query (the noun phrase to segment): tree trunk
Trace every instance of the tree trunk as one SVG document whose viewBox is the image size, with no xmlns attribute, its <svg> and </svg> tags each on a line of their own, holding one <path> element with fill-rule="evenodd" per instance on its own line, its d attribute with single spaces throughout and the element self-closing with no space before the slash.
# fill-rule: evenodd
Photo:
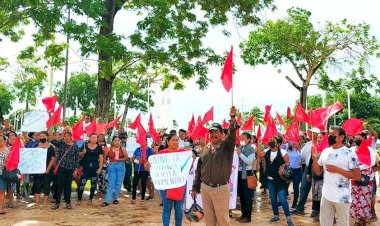
<svg viewBox="0 0 380 226">
<path fill-rule="evenodd" d="M 25 112 L 28 112 L 29 108 L 29 94 L 27 91 L 26 98 L 26 103 Z"/>
<path fill-rule="evenodd" d="M 123 115 L 121 124 L 124 129 L 125 126 L 126 118 L 129 108 L 129 104 L 132 99 L 133 95 L 131 94 L 130 93 L 125 103 L 125 106 Z"/>
<path fill-rule="evenodd" d="M 308 87 L 307 86 L 303 86 L 302 88 L 301 86 L 300 93 L 300 102 L 301 106 L 305 109 L 305 111 L 309 110 L 307 108 L 307 91 Z M 306 131 L 306 125 L 305 123 L 301 123 L 301 129 L 302 131 Z"/>
<path fill-rule="evenodd" d="M 111 92 L 113 80 L 110 81 L 106 79 L 99 77 L 98 80 L 98 89 L 96 103 L 96 108 L 95 115 L 98 117 L 107 118 L 111 99 Z"/>
</svg>

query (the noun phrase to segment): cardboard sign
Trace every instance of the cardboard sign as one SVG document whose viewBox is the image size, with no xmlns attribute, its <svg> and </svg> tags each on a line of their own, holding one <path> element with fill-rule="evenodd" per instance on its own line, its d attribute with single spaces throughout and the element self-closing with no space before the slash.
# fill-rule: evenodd
<svg viewBox="0 0 380 226">
<path fill-rule="evenodd" d="M 154 155 L 150 156 L 148 160 L 151 166 L 150 171 L 150 175 L 152 179 L 154 185 L 157 190 L 164 190 L 184 186 L 188 177 L 190 168 L 192 164 L 193 160 L 191 151 L 185 151 L 179 152 L 162 154 Z"/>
<path fill-rule="evenodd" d="M 40 174 L 45 173 L 46 169 L 47 151 L 47 149 L 39 148 L 21 148 L 20 151 L 20 161 L 18 167 L 22 174 Z"/>
<path fill-rule="evenodd" d="M 47 112 L 42 112 L 36 111 L 34 112 L 28 112 L 24 114 L 24 118 L 23 123 L 21 127 L 21 131 L 24 132 L 37 132 L 46 131 L 47 129 L 46 124 L 47 120 L 48 122 L 49 116 Z"/>
</svg>

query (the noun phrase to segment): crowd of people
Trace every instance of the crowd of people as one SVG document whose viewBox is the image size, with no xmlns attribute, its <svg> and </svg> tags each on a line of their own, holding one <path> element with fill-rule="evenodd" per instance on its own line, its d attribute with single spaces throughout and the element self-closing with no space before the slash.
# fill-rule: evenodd
<svg viewBox="0 0 380 226">
<path fill-rule="evenodd" d="M 153 198 L 156 192 L 149 173 L 150 165 L 146 160 L 152 155 L 189 150 L 193 150 L 193 158 L 199 157 L 192 191 L 186 192 L 184 187 L 159 191 L 162 202 L 162 221 L 164 226 L 169 226 L 172 207 L 174 208 L 175 226 L 182 225 L 185 195 L 190 194 L 195 199 L 197 194 L 201 193 L 204 215 L 204 220 L 207 226 L 221 226 L 230 225 L 231 213 L 229 209 L 230 195 L 229 181 L 234 152 L 239 156 L 238 179 L 238 191 L 241 215 L 234 219 L 242 224 L 251 222 L 254 217 L 252 205 L 256 191 L 260 191 L 261 195 L 268 194 L 273 213 L 270 223 L 280 221 L 279 206 L 283 209 L 287 225 L 293 226 L 292 215 L 305 215 L 305 208 L 310 191 L 312 199 L 311 217 L 322 226 L 331 226 L 334 222 L 339 226 L 349 225 L 350 217 L 356 220 L 356 225 L 370 225 L 371 221 L 377 220 L 375 209 L 377 184 L 375 174 L 380 168 L 379 150 L 376 150 L 377 133 L 368 125 L 365 130 L 354 136 L 348 136 L 342 127 L 334 126 L 328 131 L 321 131 L 317 128 L 312 128 L 302 134 L 297 141 L 287 141 L 280 133 L 272 137 L 265 143 L 259 138 L 248 132 L 237 133 L 236 109 L 232 107 L 229 112 L 230 118 L 229 129 L 224 129 L 219 123 L 212 123 L 208 129 L 208 137 L 192 140 L 184 129 L 161 133 L 161 141 L 154 141 L 147 147 L 144 158 L 141 146 L 134 151 L 132 156 L 128 156 L 127 147 L 128 134 L 117 124 L 113 130 L 83 136 L 83 141 L 74 141 L 71 129 L 66 120 L 55 130 L 17 134 L 7 118 L 0 128 L 0 174 L 1 176 L 10 150 L 19 135 L 22 139 L 22 148 L 47 148 L 46 173 L 23 175 L 18 182 L 5 182 L 0 175 L 0 216 L 5 214 L 4 205 L 9 208 L 15 208 L 14 199 L 29 199 L 30 194 L 34 195 L 33 206 L 48 206 L 49 197 L 53 199 L 51 209 L 60 209 L 62 193 L 64 196 L 65 208 L 71 209 L 72 181 L 77 183 L 77 196 L 76 205 L 81 205 L 86 184 L 90 180 L 90 193 L 87 202 L 90 206 L 96 193 L 104 195 L 104 201 L 100 206 L 105 208 L 112 204 L 118 204 L 122 186 L 131 194 L 130 204 L 136 204 L 137 191 L 140 191 L 139 203 Z M 359 161 L 356 152 L 361 143 L 370 139 L 370 164 L 365 164 Z M 326 132 L 328 136 L 328 146 L 322 151 L 318 151 L 317 146 L 322 144 Z M 84 132 L 91 121 L 88 115 L 83 123 Z M 180 194 L 178 199 L 171 199 L 169 194 Z M 260 187 L 252 186 L 252 181 L 260 181 Z M 288 191 L 291 184 L 293 193 Z M 43 192 L 42 202 L 39 198 Z"/>
</svg>

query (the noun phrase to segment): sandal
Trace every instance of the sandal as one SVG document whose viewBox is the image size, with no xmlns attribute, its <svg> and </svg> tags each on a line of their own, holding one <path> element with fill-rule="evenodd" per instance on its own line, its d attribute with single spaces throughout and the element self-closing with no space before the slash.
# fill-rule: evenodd
<svg viewBox="0 0 380 226">
<path fill-rule="evenodd" d="M 53 204 L 51 207 L 51 209 L 55 210 L 53 209 L 58 209 L 59 208 L 59 204 Z"/>
<path fill-rule="evenodd" d="M 101 207 L 105 207 L 111 204 L 108 204 L 110 203 L 105 202 L 101 204 Z"/>
<path fill-rule="evenodd" d="M 66 209 L 72 209 L 72 207 L 70 203 L 68 204 L 66 204 Z"/>
<path fill-rule="evenodd" d="M 113 203 L 114 204 L 119 204 L 119 201 L 118 200 L 114 200 Z"/>
</svg>

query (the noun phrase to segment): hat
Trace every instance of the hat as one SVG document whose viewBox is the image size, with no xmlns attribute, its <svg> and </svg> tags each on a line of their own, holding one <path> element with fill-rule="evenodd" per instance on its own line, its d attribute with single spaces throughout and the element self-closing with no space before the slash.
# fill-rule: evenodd
<svg viewBox="0 0 380 226">
<path fill-rule="evenodd" d="M 320 133 L 321 132 L 319 128 L 315 127 L 311 127 L 313 128 L 309 129 L 310 132 L 315 133 Z"/>
<path fill-rule="evenodd" d="M 222 126 L 218 123 L 212 123 L 210 129 L 209 127 L 208 131 L 217 130 L 222 131 Z"/>
</svg>

